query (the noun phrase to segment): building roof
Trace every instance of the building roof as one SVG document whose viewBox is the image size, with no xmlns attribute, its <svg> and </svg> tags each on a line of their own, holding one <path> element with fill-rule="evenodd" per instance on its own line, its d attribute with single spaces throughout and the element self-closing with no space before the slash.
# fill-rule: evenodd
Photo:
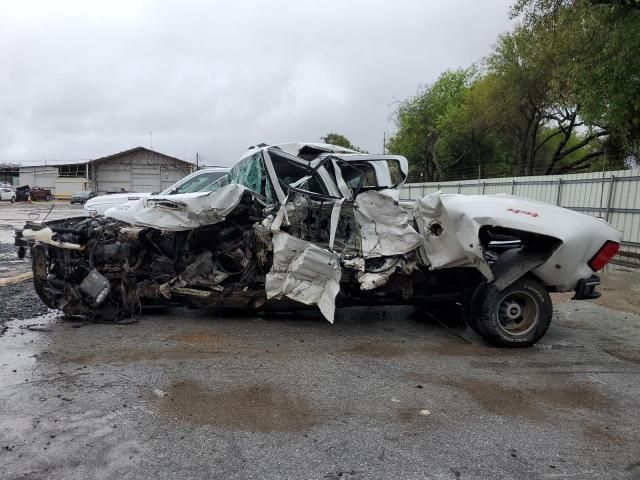
<svg viewBox="0 0 640 480">
<path fill-rule="evenodd" d="M 20 163 L 18 166 L 21 168 L 28 168 L 39 167 L 37 168 L 46 167 L 54 167 L 62 165 L 81 165 L 92 161 L 88 159 L 80 159 L 70 160 L 58 159 L 52 160 L 48 159 L 43 161 L 37 162 Z"/>
<path fill-rule="evenodd" d="M 146 151 L 170 160 L 187 164 L 191 166 L 194 165 L 192 163 L 143 147 L 139 146 L 110 155 L 94 159 L 82 159 L 68 160 L 61 159 L 40 161 L 42 162 L 26 163 L 21 164 L 18 166 L 22 168 L 43 167 L 55 167 L 63 165 L 75 165 L 109 160 L 130 154 L 142 151 Z"/>
<path fill-rule="evenodd" d="M 133 148 L 120 152 L 107 156 L 98 158 L 90 161 L 93 162 L 99 162 L 107 160 L 111 160 L 116 158 L 134 153 L 145 151 L 171 160 L 187 164 L 192 165 L 192 163 L 149 149 L 144 147 L 139 146 L 134 148 Z"/>
</svg>

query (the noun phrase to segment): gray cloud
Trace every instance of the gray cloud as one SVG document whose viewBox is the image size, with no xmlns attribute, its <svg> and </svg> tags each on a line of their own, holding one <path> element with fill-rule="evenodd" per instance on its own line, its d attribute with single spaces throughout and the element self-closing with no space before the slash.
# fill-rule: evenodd
<svg viewBox="0 0 640 480">
<path fill-rule="evenodd" d="M 510 1 L 432 1 L 414 0 L 288 1 L 90 2 L 3 2 L 0 6 L 0 152 L 0 161 L 34 162 L 49 159 L 73 159 L 94 158 L 138 145 L 149 146 L 149 131 L 153 131 L 154 149 L 182 158 L 185 153 L 190 160 L 198 151 L 209 163 L 232 164 L 246 147 L 259 142 L 318 141 L 321 135 L 334 130 L 345 134 L 356 144 L 373 152 L 381 150 L 383 132 L 394 130 L 390 117 L 393 101 L 414 94 L 420 84 L 431 82 L 445 69 L 466 66 L 488 54 L 498 35 L 511 26 L 506 14 Z"/>
</svg>

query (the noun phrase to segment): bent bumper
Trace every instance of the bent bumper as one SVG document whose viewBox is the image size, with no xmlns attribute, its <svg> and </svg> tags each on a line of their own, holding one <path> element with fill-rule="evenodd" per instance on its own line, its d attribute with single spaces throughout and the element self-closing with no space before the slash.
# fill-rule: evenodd
<svg viewBox="0 0 640 480">
<path fill-rule="evenodd" d="M 577 286 L 575 290 L 575 294 L 572 298 L 573 300 L 594 299 L 599 298 L 602 294 L 594 289 L 600 284 L 600 278 L 596 275 L 592 275 L 591 277 L 582 279 L 579 281 Z"/>
</svg>

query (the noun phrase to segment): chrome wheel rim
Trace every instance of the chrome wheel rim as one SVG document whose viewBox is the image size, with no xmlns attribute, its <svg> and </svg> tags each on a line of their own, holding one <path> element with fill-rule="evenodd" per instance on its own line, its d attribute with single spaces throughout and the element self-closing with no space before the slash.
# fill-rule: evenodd
<svg viewBox="0 0 640 480">
<path fill-rule="evenodd" d="M 539 313 L 538 305 L 533 296 L 527 292 L 518 291 L 510 293 L 504 297 L 499 303 L 497 314 L 499 327 L 506 333 L 513 336 L 523 336 L 530 332 L 536 325 Z"/>
</svg>

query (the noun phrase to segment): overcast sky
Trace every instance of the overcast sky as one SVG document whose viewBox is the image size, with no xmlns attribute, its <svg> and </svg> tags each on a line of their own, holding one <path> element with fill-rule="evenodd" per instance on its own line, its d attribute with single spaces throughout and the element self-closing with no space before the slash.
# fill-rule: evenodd
<svg viewBox="0 0 640 480">
<path fill-rule="evenodd" d="M 419 85 L 431 82 L 445 69 L 468 65 L 488 54 L 498 35 L 509 29 L 508 0 L 440 0 L 192 1 L 20 1 L 0 0 L 0 162 L 30 163 L 51 160 L 96 158 L 140 145 L 149 147 L 152 130 L 154 150 L 190 160 L 199 152 L 208 164 L 232 164 L 249 145 L 262 142 L 316 141 L 331 130 L 345 134 L 355 144 L 372 152 L 381 152 L 383 132 L 392 133 L 394 126 L 390 116 L 394 101 L 415 94 Z"/>
</svg>

